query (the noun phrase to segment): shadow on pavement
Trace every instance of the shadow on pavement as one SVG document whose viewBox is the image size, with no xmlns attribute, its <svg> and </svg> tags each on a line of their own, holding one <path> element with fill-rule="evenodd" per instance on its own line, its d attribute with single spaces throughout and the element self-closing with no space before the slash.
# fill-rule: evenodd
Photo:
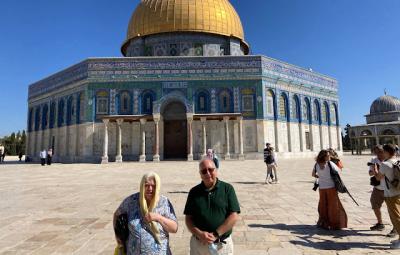
<svg viewBox="0 0 400 255">
<path fill-rule="evenodd" d="M 364 230 L 355 230 L 351 229 L 337 230 L 325 230 L 312 225 L 298 225 L 276 224 L 265 225 L 263 224 L 249 224 L 249 228 L 262 228 L 288 231 L 295 236 L 297 240 L 290 240 L 290 243 L 316 249 L 325 250 L 349 250 L 354 248 L 363 249 L 374 249 L 378 250 L 389 249 L 389 245 L 386 245 L 372 242 L 368 242 L 367 237 L 365 242 L 348 242 L 342 237 L 353 236 L 370 237 L 377 236 L 386 237 L 382 234 L 369 233 L 372 231 Z M 327 240 L 320 237 L 328 236 L 339 240 L 336 242 L 333 240 Z"/>
<path fill-rule="evenodd" d="M 171 194 L 187 194 L 190 192 L 184 191 L 171 191 L 167 193 Z"/>
<path fill-rule="evenodd" d="M 266 184 L 263 182 L 234 182 L 232 183 L 239 184 L 249 185 L 260 184 Z"/>
</svg>

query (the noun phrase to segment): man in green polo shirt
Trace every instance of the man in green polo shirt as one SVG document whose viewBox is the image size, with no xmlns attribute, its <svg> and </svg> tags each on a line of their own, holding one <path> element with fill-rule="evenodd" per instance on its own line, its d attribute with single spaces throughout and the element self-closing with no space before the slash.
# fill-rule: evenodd
<svg viewBox="0 0 400 255">
<path fill-rule="evenodd" d="M 239 204 L 233 186 L 218 179 L 217 177 L 218 173 L 213 160 L 207 159 L 203 159 L 199 165 L 199 171 L 202 181 L 201 183 L 190 190 L 184 210 L 186 224 L 192 235 L 190 243 L 190 255 L 212 255 L 216 254 L 225 255 L 229 255 L 233 254 L 233 244 L 231 236 L 232 229 L 238 219 L 240 211 Z"/>
</svg>

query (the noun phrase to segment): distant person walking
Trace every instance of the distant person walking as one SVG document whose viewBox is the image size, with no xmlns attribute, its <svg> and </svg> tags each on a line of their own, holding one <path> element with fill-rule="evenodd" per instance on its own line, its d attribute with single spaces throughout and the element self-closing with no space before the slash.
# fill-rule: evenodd
<svg viewBox="0 0 400 255">
<path fill-rule="evenodd" d="M 23 154 L 21 150 L 18 155 L 19 161 L 20 163 L 22 160 Z"/>
<path fill-rule="evenodd" d="M 206 156 L 206 158 L 213 160 L 214 164 L 218 170 L 220 165 L 219 160 L 215 153 L 213 149 L 207 149 Z"/>
<path fill-rule="evenodd" d="M 3 145 L 1 143 L 0 146 L 0 163 L 3 162 L 3 153 L 5 149 Z"/>
<path fill-rule="evenodd" d="M 53 154 L 52 148 L 49 148 L 47 152 L 47 165 L 51 165 L 52 164 L 52 160 Z"/>
<path fill-rule="evenodd" d="M 316 159 L 316 163 L 312 172 L 312 176 L 319 179 L 319 193 L 320 197 L 318 206 L 319 218 L 317 224 L 319 227 L 330 230 L 338 230 L 347 227 L 347 215 L 339 199 L 338 193 L 335 187 L 334 181 L 331 175 L 331 171 L 339 172 L 339 168 L 334 163 L 330 161 L 330 158 L 328 150 L 321 150 L 318 155 Z"/>
<path fill-rule="evenodd" d="M 266 147 L 264 150 L 264 162 L 266 163 L 267 167 L 267 173 L 265 181 L 266 184 L 271 183 L 278 183 L 277 168 L 277 164 L 276 155 L 273 147 L 271 147 L 270 143 L 266 143 Z"/>
<path fill-rule="evenodd" d="M 44 166 L 45 166 L 46 161 L 47 153 L 45 149 L 44 149 L 39 153 L 40 155 L 41 165 Z"/>
<path fill-rule="evenodd" d="M 1 160 L 3 163 L 5 161 L 6 151 L 6 150 L 4 147 L 3 154 L 1 156 L 2 159 Z"/>
</svg>

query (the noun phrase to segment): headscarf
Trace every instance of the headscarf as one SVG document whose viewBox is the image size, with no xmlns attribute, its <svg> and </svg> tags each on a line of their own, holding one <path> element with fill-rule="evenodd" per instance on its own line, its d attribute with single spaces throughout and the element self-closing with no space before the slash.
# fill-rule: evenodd
<svg viewBox="0 0 400 255">
<path fill-rule="evenodd" d="M 152 212 L 158 204 L 160 195 L 160 185 L 161 187 L 160 178 L 155 172 L 149 172 L 143 176 L 140 185 L 140 210 L 143 218 L 150 212 Z M 145 197 L 145 187 L 146 181 L 151 180 L 149 179 L 154 179 L 155 183 L 155 187 L 154 196 L 149 205 L 148 205 L 146 200 Z M 151 232 L 157 243 L 160 243 L 160 231 L 157 226 L 156 222 L 153 221 L 149 223 L 150 229 Z"/>
</svg>

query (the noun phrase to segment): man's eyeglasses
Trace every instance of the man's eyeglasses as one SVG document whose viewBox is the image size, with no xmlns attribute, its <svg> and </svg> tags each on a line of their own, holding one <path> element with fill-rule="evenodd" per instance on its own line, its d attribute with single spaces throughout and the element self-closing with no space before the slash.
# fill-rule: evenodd
<svg viewBox="0 0 400 255">
<path fill-rule="evenodd" d="M 208 171 L 211 175 L 215 170 L 215 168 L 204 168 L 200 170 L 200 172 L 202 175 L 206 175 Z"/>
</svg>

